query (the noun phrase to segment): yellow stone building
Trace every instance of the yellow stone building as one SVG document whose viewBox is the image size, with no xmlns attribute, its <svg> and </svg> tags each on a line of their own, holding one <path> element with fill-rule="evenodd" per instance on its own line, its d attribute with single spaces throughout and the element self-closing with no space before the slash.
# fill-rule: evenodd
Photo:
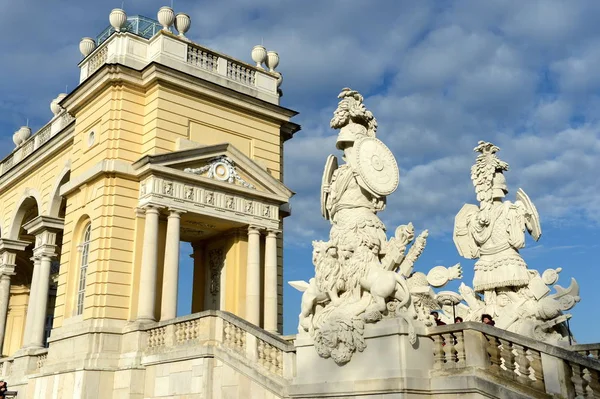
<svg viewBox="0 0 600 399">
<path fill-rule="evenodd" d="M 300 127 L 291 120 L 297 113 L 279 105 L 281 76 L 275 69 L 279 56 L 260 47 L 253 49 L 256 67 L 192 43 L 186 37 L 143 17 L 124 18 L 121 9 L 111 13 L 111 27 L 95 40 L 85 38 L 81 43 L 80 83 L 70 94 L 62 94 L 50 105 L 55 116 L 34 135 L 25 127 L 14 133 L 15 149 L 0 163 L 0 342 L 13 372 L 21 369 L 22 379 L 11 384 L 27 384 L 23 378 L 35 368 L 31 359 L 50 363 L 54 354 L 77 369 L 85 368 L 86 359 L 107 349 L 96 346 L 94 335 L 111 337 L 144 324 L 176 318 L 180 241 L 192 243 L 194 260 L 192 314 L 207 310 L 225 310 L 275 334 L 282 330 L 282 220 L 290 214 L 289 200 L 293 193 L 283 183 L 283 146 Z"/>
</svg>

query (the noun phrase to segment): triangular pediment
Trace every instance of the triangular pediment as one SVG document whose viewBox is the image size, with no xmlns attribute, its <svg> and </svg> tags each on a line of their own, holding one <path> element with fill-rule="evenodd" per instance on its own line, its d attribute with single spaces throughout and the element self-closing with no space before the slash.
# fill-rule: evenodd
<svg viewBox="0 0 600 399">
<path fill-rule="evenodd" d="M 143 173 L 164 173 L 175 172 L 180 176 L 191 178 L 198 178 L 206 182 L 212 182 L 220 186 L 227 185 L 230 189 L 249 190 L 254 191 L 258 194 L 267 195 L 275 197 L 283 202 L 287 202 L 294 193 L 260 165 L 237 149 L 232 144 L 226 143 L 177 151 L 165 154 L 145 156 L 133 164 L 133 168 Z"/>
</svg>

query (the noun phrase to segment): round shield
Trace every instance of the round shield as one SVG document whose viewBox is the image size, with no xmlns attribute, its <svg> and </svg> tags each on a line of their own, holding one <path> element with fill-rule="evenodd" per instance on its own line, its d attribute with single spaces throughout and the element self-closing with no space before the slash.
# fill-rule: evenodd
<svg viewBox="0 0 600 399">
<path fill-rule="evenodd" d="M 385 144 L 376 138 L 372 137 L 363 137 L 355 142 L 354 147 L 354 151 L 355 169 L 369 189 L 374 193 L 381 196 L 386 196 L 392 193 L 397 189 L 399 182 L 399 171 L 397 163 L 393 154 Z"/>
</svg>

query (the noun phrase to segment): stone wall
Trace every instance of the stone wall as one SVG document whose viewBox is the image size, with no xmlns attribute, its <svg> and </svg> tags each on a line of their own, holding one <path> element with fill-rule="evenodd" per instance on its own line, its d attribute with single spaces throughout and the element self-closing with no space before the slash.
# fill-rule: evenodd
<svg viewBox="0 0 600 399">
<path fill-rule="evenodd" d="M 74 326 L 53 338 L 49 350 L 38 350 L 0 361 L 0 373 L 19 394 L 19 398 L 112 398 L 116 399 L 201 398 L 396 398 L 400 397 L 413 398 L 551 398 L 596 397 L 600 392 L 600 362 L 588 353 L 599 346 L 576 347 L 574 351 L 542 343 L 479 323 L 465 323 L 419 330 L 416 344 L 410 344 L 407 325 L 402 319 L 388 319 L 365 328 L 366 349 L 356 354 L 350 362 L 342 366 L 318 356 L 308 335 L 296 336 L 294 345 L 278 336 L 270 334 L 231 314 L 219 311 L 207 311 L 165 322 L 138 325 L 119 321 L 85 322 Z"/>
</svg>

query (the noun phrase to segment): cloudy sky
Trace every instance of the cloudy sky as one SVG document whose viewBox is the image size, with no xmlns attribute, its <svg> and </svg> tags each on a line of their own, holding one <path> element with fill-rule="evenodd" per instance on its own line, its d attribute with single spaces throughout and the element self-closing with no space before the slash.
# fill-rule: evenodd
<svg viewBox="0 0 600 399">
<path fill-rule="evenodd" d="M 284 75 L 282 105 L 300 111 L 296 121 L 304 127 L 286 147 L 286 184 L 297 193 L 293 201 L 293 216 L 286 220 L 285 280 L 309 279 L 312 274 L 310 240 L 327 238 L 328 223 L 320 218 L 318 189 L 324 160 L 329 153 L 335 153 L 335 133 L 328 126 L 340 89 L 347 86 L 360 91 L 379 122 L 378 136 L 393 150 L 401 169 L 400 188 L 388 198 L 388 207 L 381 215 L 390 230 L 411 220 L 418 230 L 429 229 L 431 239 L 416 268 L 426 272 L 435 265 L 462 262 L 468 284 L 472 279 L 472 262 L 459 257 L 452 241 L 453 218 L 464 202 L 475 202 L 469 171 L 476 155 L 471 151 L 479 139 L 492 141 L 503 149 L 499 155 L 512 166 L 506 177 L 513 194 L 519 186 L 529 194 L 541 213 L 544 235 L 539 243 L 529 240 L 523 254 L 530 267 L 539 269 L 563 267 L 560 283 L 568 286 L 571 275 L 579 280 L 583 300 L 573 311 L 572 329 L 580 342 L 600 341 L 594 308 L 599 299 L 600 272 L 597 257 L 600 215 L 600 132 L 600 24 L 600 1 L 502 1 L 496 0 L 434 1 L 366 0 L 290 1 L 262 0 L 214 1 L 175 0 L 174 9 L 192 16 L 191 40 L 250 62 L 251 46 L 261 43 L 280 54 L 280 70 Z M 0 0 L 0 76 L 0 143 L 8 154 L 12 133 L 28 119 L 35 131 L 50 118 L 49 102 L 67 86 L 71 91 L 78 82 L 79 38 L 98 35 L 107 25 L 110 9 L 121 6 L 121 1 Z M 288 286 L 285 291 L 285 333 L 295 332 L 300 295 Z M 125 0 L 126 12 L 154 17 L 163 0 Z"/>
</svg>

